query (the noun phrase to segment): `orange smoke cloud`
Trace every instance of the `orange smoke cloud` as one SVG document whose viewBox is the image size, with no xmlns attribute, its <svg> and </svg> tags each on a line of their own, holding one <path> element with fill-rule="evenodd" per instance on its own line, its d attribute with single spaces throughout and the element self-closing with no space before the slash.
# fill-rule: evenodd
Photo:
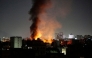
<svg viewBox="0 0 92 58">
<path fill-rule="evenodd" d="M 38 29 L 41 35 L 41 37 L 39 38 L 46 40 L 47 40 L 47 42 L 51 43 L 51 42 L 54 37 L 55 32 L 58 28 L 62 27 L 61 26 L 54 18 L 47 16 L 47 13 L 44 13 L 39 16 L 41 21 L 39 25 Z"/>
<path fill-rule="evenodd" d="M 50 9 L 51 5 L 51 0 L 33 0 L 33 5 L 29 13 L 31 16 L 30 21 L 31 19 L 33 23 L 32 24 L 30 27 L 30 29 L 31 37 L 29 38 L 37 40 L 37 38 L 39 38 L 44 42 L 48 43 L 52 43 L 52 40 L 54 36 L 55 32 L 56 29 L 59 28 L 60 28 L 60 24 L 54 19 L 52 18 L 54 17 L 49 17 L 47 11 L 49 7 Z"/>
</svg>

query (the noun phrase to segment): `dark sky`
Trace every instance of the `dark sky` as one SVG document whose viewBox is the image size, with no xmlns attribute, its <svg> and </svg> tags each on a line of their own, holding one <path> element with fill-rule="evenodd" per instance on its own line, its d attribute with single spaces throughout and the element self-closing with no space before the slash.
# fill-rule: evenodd
<svg viewBox="0 0 92 58">
<path fill-rule="evenodd" d="M 51 0 L 53 1 L 57 4 L 54 5 L 54 7 L 50 13 L 53 14 L 53 13 L 55 14 L 56 12 L 56 17 L 57 21 L 59 21 L 61 23 L 62 27 L 59 31 L 58 29 L 58 32 L 62 32 L 66 35 L 70 34 L 71 33 L 75 35 L 79 34 L 86 35 L 84 34 L 88 34 L 92 35 L 92 31 L 91 33 L 92 29 L 92 1 L 90 0 L 71 0 L 71 4 L 69 1 L 70 0 L 65 0 L 69 2 L 61 3 L 65 1 L 63 0 Z M 0 37 L 5 36 L 15 36 L 13 35 L 18 36 L 29 37 L 30 35 L 30 31 L 29 26 L 30 28 L 31 22 L 29 21 L 29 17 L 30 17 L 28 13 L 28 12 L 30 9 L 32 5 L 32 1 L 30 0 L 0 0 Z M 64 15 L 63 17 L 64 14 L 61 13 L 65 12 L 65 17 Z M 61 14 L 59 14 L 58 16 L 59 10 Z M 62 7 L 66 7 L 65 9 Z M 70 3 L 69 5 L 67 4 Z M 62 10 L 63 9 L 65 10 Z"/>
</svg>

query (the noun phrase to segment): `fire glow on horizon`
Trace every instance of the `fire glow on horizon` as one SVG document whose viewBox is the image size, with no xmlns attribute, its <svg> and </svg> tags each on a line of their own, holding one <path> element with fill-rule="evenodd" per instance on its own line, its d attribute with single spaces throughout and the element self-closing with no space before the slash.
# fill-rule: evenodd
<svg viewBox="0 0 92 58">
<path fill-rule="evenodd" d="M 61 27 L 59 23 L 53 18 L 48 16 L 47 10 L 50 9 L 51 5 L 51 0 L 31 0 L 33 1 L 33 5 L 29 13 L 31 15 L 30 20 L 32 20 L 33 23 L 32 24 L 30 27 L 30 32 L 31 34 L 30 39 L 35 39 L 36 41 L 38 37 L 39 38 L 44 42 L 48 43 L 52 43 L 52 39 L 53 39 L 55 32 L 55 30 Z"/>
</svg>

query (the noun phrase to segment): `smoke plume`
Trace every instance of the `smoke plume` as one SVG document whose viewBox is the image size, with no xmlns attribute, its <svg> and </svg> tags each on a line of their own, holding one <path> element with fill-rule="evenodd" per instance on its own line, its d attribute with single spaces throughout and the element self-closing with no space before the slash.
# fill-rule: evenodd
<svg viewBox="0 0 92 58">
<path fill-rule="evenodd" d="M 32 20 L 32 25 L 30 27 L 31 38 L 34 39 L 41 38 L 41 41 L 42 39 L 45 43 L 46 41 L 50 43 L 51 43 L 51 40 L 49 39 L 52 39 L 56 29 L 60 27 L 60 24 L 56 21 L 54 17 L 50 17 L 48 11 L 51 7 L 52 6 L 51 1 L 52 0 L 32 0 L 33 4 L 32 8 L 30 10 L 29 14 L 31 15 L 30 20 Z M 46 39 L 46 40 L 45 41 L 45 39 Z"/>
<path fill-rule="evenodd" d="M 50 2 L 50 0 L 32 0 L 33 4 L 33 5 L 29 13 L 31 16 L 30 21 L 31 19 L 33 23 L 32 24 L 30 27 L 31 37 L 34 38 L 35 38 L 36 34 L 37 36 L 38 30 L 37 32 L 38 28 L 40 22 L 39 15 L 44 12 L 45 12 L 45 8 L 46 8 L 48 2 Z"/>
</svg>

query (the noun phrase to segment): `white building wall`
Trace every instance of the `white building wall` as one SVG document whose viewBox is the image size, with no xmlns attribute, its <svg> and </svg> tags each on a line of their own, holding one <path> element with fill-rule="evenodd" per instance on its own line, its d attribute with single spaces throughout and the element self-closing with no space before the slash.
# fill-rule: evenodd
<svg viewBox="0 0 92 58">
<path fill-rule="evenodd" d="M 22 37 L 13 37 L 9 40 L 13 41 L 10 43 L 12 44 L 11 47 L 14 48 L 21 48 L 22 46 Z"/>
<path fill-rule="evenodd" d="M 74 39 L 76 37 L 72 34 L 71 35 L 70 33 L 68 38 L 70 39 Z"/>
</svg>

